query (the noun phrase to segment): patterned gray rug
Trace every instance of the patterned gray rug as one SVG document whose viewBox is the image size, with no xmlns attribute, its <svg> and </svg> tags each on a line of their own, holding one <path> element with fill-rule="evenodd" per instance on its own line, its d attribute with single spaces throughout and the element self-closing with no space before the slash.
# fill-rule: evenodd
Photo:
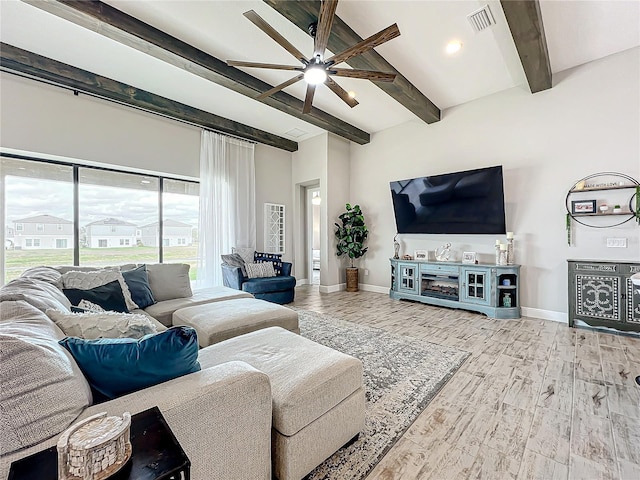
<svg viewBox="0 0 640 480">
<path fill-rule="evenodd" d="M 364 478 L 402 435 L 468 357 L 469 353 L 450 347 L 438 345 L 410 337 L 387 332 L 383 330 L 348 322 L 326 315 L 296 308 L 299 314 L 300 331 L 302 336 L 360 359 L 364 365 L 364 379 L 366 395 L 366 412 L 365 429 L 357 441 L 348 447 L 341 449 L 312 472 L 307 478 L 311 480 L 331 479 L 336 480 L 356 480 Z"/>
</svg>

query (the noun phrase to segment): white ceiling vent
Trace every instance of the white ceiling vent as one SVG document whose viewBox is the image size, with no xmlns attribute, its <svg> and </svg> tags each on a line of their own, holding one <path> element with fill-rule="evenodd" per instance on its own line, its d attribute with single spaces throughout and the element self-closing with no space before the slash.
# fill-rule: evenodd
<svg viewBox="0 0 640 480">
<path fill-rule="evenodd" d="M 473 12 L 467 16 L 467 18 L 475 32 L 479 32 L 483 30 L 496 23 L 494 18 L 488 5 L 485 6 L 476 11 Z"/>
<path fill-rule="evenodd" d="M 297 128 L 294 128 L 290 130 L 283 134 L 291 138 L 298 138 L 302 136 L 307 134 L 308 132 L 302 130 Z"/>
</svg>

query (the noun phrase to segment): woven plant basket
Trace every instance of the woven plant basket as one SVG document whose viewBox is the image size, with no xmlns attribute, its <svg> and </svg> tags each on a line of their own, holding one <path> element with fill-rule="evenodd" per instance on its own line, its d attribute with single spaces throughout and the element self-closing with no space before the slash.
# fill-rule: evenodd
<svg viewBox="0 0 640 480">
<path fill-rule="evenodd" d="M 346 267 L 346 292 L 359 292 L 359 269 L 354 267 Z"/>
</svg>

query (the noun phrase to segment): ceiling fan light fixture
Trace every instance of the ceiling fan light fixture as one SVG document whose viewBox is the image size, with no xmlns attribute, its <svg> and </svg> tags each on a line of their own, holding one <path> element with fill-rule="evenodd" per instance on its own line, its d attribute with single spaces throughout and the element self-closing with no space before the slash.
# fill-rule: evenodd
<svg viewBox="0 0 640 480">
<path fill-rule="evenodd" d="M 463 44 L 458 40 L 452 40 L 447 44 L 446 49 L 446 53 L 451 55 L 457 52 L 461 49 Z"/>
<path fill-rule="evenodd" d="M 318 66 L 310 66 L 305 70 L 304 77 L 305 81 L 309 84 L 313 84 L 314 85 L 324 83 L 327 78 L 326 70 L 322 67 Z"/>
<path fill-rule="evenodd" d="M 356 96 L 356 92 L 352 90 L 348 92 L 348 96 L 351 98 L 355 98 Z"/>
</svg>

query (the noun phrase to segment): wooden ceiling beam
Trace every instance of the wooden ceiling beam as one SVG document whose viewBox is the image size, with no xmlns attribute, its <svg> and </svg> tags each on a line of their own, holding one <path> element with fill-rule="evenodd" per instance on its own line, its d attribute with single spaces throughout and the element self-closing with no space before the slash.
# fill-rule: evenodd
<svg viewBox="0 0 640 480">
<path fill-rule="evenodd" d="M 223 61 L 182 41 L 111 6 L 99 1 L 47 0 L 22 0 L 36 7 L 123 44 L 220 85 L 254 99 L 261 93 L 272 88 L 269 84 L 236 68 L 229 66 Z M 302 114 L 304 102 L 282 91 L 258 101 L 359 144 L 370 143 L 370 134 L 315 107 L 307 114 Z"/>
<path fill-rule="evenodd" d="M 552 74 L 539 1 L 535 0 L 501 0 L 501 4 L 522 64 L 531 92 L 534 93 L 552 88 Z"/>
<path fill-rule="evenodd" d="M 441 119 L 440 109 L 424 95 L 417 88 L 378 53 L 374 49 L 350 59 L 345 63 L 356 69 L 381 71 L 397 74 L 396 80 L 392 82 L 372 82 L 389 95 L 421 119 L 427 123 L 434 123 Z M 317 21 L 321 4 L 320 0 L 306 1 L 274 0 L 263 0 L 269 5 L 294 24 L 307 33 L 309 24 Z M 332 53 L 338 53 L 364 40 L 342 20 L 336 15 L 333 23 L 327 47 Z"/>
<path fill-rule="evenodd" d="M 297 142 L 213 114 L 96 74 L 19 48 L 5 43 L 0 43 L 0 66 L 4 69 L 40 79 L 103 98 L 200 126 L 292 152 L 298 149 Z"/>
</svg>

